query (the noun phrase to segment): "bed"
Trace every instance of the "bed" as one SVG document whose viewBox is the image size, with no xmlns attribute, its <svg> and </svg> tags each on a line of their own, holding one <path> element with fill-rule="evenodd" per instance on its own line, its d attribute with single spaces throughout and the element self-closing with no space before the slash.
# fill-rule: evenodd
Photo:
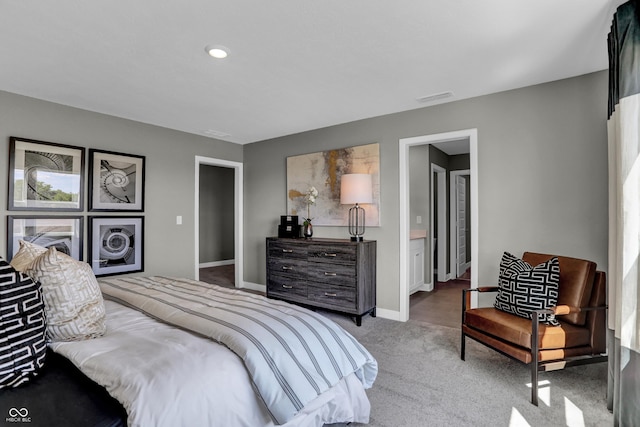
<svg viewBox="0 0 640 427">
<path fill-rule="evenodd" d="M 101 336 L 83 340 L 49 342 L 49 356 L 41 376 L 18 388 L 0 390 L 0 412 L 29 409 L 32 426 L 46 419 L 42 425 L 70 425 L 71 417 L 82 417 L 83 425 L 176 426 L 273 426 L 278 425 L 307 427 L 349 422 L 368 423 L 370 408 L 365 389 L 371 387 L 377 374 L 377 362 L 352 336 L 324 316 L 284 302 L 269 300 L 262 296 L 187 279 L 156 277 L 122 277 L 102 279 L 99 284 L 104 300 L 106 331 Z M 69 403 L 47 414 L 42 401 L 49 396 L 63 397 L 59 392 L 73 395 L 64 397 Z M 73 390 L 85 402 L 74 400 Z"/>
</svg>

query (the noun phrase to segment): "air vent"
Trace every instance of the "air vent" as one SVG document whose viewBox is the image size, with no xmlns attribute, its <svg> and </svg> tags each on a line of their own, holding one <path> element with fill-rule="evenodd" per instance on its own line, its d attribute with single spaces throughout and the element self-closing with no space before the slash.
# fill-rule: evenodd
<svg viewBox="0 0 640 427">
<path fill-rule="evenodd" d="M 225 133 L 223 132 L 210 129 L 203 131 L 204 134 L 212 137 L 219 138 L 223 138 L 231 136 L 231 134 Z"/>
<path fill-rule="evenodd" d="M 418 98 L 417 97 L 417 101 L 421 103 L 425 103 L 432 102 L 448 98 L 454 96 L 453 92 L 449 91 L 445 91 L 445 92 L 438 93 Z"/>
</svg>

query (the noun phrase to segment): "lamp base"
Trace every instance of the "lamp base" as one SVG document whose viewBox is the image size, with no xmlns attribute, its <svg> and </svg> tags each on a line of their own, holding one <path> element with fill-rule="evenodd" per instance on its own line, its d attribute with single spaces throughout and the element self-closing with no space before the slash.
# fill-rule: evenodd
<svg viewBox="0 0 640 427">
<path fill-rule="evenodd" d="M 351 241 L 356 242 L 360 242 L 364 240 L 363 236 L 351 236 Z"/>
</svg>

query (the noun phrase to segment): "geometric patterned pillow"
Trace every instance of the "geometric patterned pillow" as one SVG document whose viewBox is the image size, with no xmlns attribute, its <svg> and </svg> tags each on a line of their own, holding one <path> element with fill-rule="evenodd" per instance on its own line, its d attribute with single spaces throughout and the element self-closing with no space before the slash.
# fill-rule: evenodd
<svg viewBox="0 0 640 427">
<path fill-rule="evenodd" d="M 46 343 L 45 332 L 46 326 L 44 308 L 39 284 L 27 276 L 17 271 L 6 262 L 0 258 L 0 389 L 7 387 L 15 387 L 30 380 L 44 364 L 46 352 Z"/>
<path fill-rule="evenodd" d="M 36 258 L 48 250 L 46 248 L 23 240 L 19 240 L 19 249 L 17 253 L 13 256 L 10 263 L 13 268 L 18 271 L 22 271 Z"/>
<path fill-rule="evenodd" d="M 554 257 L 547 261 L 534 267 L 509 253 L 504 251 L 500 266 L 498 286 L 499 290 L 494 303 L 494 308 L 529 319 L 533 318 L 531 311 L 550 308 L 557 304 L 560 271 L 558 258 Z M 559 323 L 555 318 L 554 314 L 540 316 L 541 322 L 558 327 Z"/>
<path fill-rule="evenodd" d="M 23 272 L 41 283 L 47 319 L 47 336 L 52 341 L 63 341 L 82 340 L 102 336 L 106 330 L 104 301 L 98 284 L 91 267 L 88 263 L 78 261 L 69 256 L 59 252 L 52 246 L 44 253 L 37 257 Z"/>
</svg>

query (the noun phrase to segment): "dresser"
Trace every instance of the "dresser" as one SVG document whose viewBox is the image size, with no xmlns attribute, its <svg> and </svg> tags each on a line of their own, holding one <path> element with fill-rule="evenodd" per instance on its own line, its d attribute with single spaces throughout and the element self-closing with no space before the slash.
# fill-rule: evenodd
<svg viewBox="0 0 640 427">
<path fill-rule="evenodd" d="M 375 318 L 376 292 L 376 241 L 353 242 L 346 239 L 328 239 L 324 238 L 298 239 L 268 237 L 266 241 L 267 275 L 267 297 L 282 300 L 307 306 L 327 309 L 355 316 L 356 324 L 360 326 L 364 315 L 369 313 Z"/>
</svg>

